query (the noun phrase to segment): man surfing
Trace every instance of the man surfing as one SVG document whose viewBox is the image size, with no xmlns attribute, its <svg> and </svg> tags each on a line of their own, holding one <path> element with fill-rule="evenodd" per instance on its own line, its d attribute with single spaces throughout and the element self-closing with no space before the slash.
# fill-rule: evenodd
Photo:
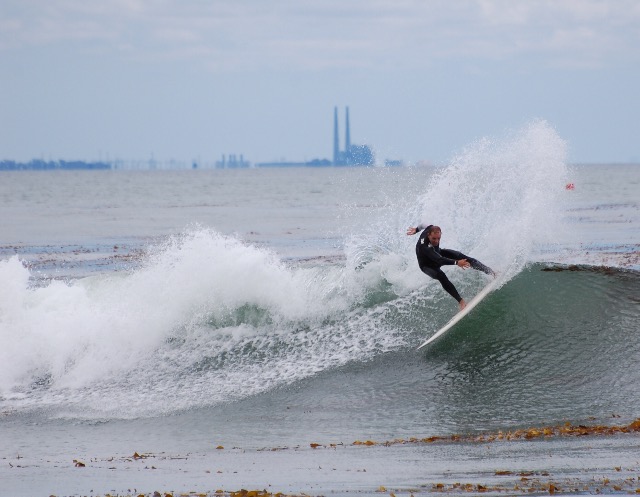
<svg viewBox="0 0 640 497">
<path fill-rule="evenodd" d="M 459 310 L 466 308 L 466 303 L 459 294 L 455 287 L 440 268 L 444 265 L 455 265 L 463 269 L 473 268 L 495 277 L 496 275 L 493 270 L 479 261 L 454 250 L 440 248 L 441 228 L 433 225 L 425 225 L 421 223 L 416 227 L 409 227 L 407 230 L 407 235 L 411 236 L 423 230 L 416 245 L 416 255 L 420 269 L 428 276 L 439 281 L 444 289 L 459 303 Z"/>
</svg>

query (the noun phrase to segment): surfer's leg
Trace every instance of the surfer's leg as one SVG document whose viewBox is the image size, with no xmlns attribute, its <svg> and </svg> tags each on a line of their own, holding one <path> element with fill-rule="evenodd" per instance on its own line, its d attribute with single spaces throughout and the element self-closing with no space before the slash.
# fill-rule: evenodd
<svg viewBox="0 0 640 497">
<path fill-rule="evenodd" d="M 440 269 L 436 269 L 427 267 L 421 267 L 421 269 L 424 273 L 430 277 L 439 281 L 444 289 L 459 303 L 464 302 L 454 285 L 450 281 L 447 277 L 445 273 Z"/>
</svg>

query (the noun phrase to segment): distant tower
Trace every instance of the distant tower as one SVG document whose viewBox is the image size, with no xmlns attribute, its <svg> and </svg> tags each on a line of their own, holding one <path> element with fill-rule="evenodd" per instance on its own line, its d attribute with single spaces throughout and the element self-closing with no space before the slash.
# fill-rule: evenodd
<svg viewBox="0 0 640 497">
<path fill-rule="evenodd" d="M 338 128 L 338 111 L 337 106 L 334 109 L 334 143 L 333 160 L 333 164 L 336 165 L 338 164 L 340 157 L 339 141 Z"/>
<path fill-rule="evenodd" d="M 349 112 L 349 108 L 347 105 L 346 110 L 346 123 L 345 144 L 345 151 L 347 154 L 349 153 L 351 148 L 350 133 Z"/>
</svg>

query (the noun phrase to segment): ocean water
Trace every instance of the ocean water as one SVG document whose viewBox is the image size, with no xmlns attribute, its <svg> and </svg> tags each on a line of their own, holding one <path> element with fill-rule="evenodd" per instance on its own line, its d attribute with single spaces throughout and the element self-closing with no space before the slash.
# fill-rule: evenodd
<svg viewBox="0 0 640 497">
<path fill-rule="evenodd" d="M 0 495 L 79 495 L 234 492 L 244 488 L 296 494 L 319 495 L 450 492 L 512 494 L 561 492 L 633 492 L 640 487 L 640 434 L 619 432 L 640 417 L 640 165 L 567 165 L 567 145 L 548 123 L 536 121 L 501 137 L 475 141 L 439 167 L 132 171 L 6 172 L 0 178 L 1 233 L 0 254 Z M 404 231 L 422 220 L 443 227 L 442 246 L 461 250 L 499 271 L 501 285 L 474 312 L 435 344 L 417 352 L 416 347 L 457 312 L 455 301 L 416 267 L 413 238 Z M 469 299 L 489 281 L 483 273 L 444 268 L 463 296 Z M 567 426 L 608 427 L 577 438 L 560 430 Z M 499 436 L 547 427 L 545 437 Z"/>
</svg>

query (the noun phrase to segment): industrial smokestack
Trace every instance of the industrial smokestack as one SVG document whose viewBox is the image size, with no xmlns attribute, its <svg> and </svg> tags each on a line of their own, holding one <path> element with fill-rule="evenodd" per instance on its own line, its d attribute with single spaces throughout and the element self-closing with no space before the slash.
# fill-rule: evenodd
<svg viewBox="0 0 640 497">
<path fill-rule="evenodd" d="M 346 123 L 345 144 L 345 151 L 348 155 L 351 147 L 350 134 L 349 111 L 349 107 L 347 105 L 346 110 Z"/>
<path fill-rule="evenodd" d="M 339 144 L 338 123 L 338 111 L 337 106 L 334 109 L 334 141 L 333 164 L 337 165 L 339 160 L 340 154 Z"/>
</svg>

